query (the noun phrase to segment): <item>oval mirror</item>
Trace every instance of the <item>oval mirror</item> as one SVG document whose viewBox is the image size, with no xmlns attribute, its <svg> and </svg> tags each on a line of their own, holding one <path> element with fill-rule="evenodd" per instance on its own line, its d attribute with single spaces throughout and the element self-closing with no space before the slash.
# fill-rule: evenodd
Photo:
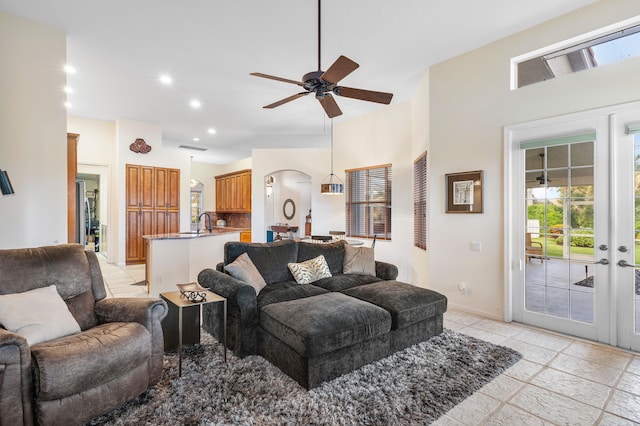
<svg viewBox="0 0 640 426">
<path fill-rule="evenodd" d="M 287 199 L 284 203 L 283 207 L 283 211 L 284 217 L 288 220 L 292 220 L 295 215 L 295 204 L 292 199 Z"/>
</svg>

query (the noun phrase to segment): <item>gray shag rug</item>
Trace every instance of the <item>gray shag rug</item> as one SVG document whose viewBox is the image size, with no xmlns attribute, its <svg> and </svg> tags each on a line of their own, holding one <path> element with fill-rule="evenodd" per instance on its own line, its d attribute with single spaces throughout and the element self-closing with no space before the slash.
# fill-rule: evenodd
<svg viewBox="0 0 640 426">
<path fill-rule="evenodd" d="M 228 352 L 227 363 L 223 362 L 220 343 L 202 330 L 202 343 L 185 348 L 182 377 L 178 378 L 178 356 L 175 351 L 165 354 L 163 375 L 160 382 L 135 399 L 115 410 L 92 421 L 90 425 L 302 425 L 384 425 L 429 424 L 522 358 L 516 351 L 445 329 L 442 334 L 307 391 L 262 357 L 252 356 L 241 359 Z"/>
</svg>

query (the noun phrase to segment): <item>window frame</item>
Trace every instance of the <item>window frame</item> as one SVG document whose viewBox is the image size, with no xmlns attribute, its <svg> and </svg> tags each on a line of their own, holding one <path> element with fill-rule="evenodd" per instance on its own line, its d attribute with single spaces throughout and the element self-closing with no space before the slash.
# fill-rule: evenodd
<svg viewBox="0 0 640 426">
<path fill-rule="evenodd" d="M 392 240 L 392 234 L 391 224 L 392 218 L 392 163 L 345 170 L 345 228 L 347 236 L 358 238 L 375 238 L 381 240 Z M 384 196 L 382 200 L 374 200 L 372 190 L 372 180 L 383 176 L 383 192 Z M 354 193 L 354 182 L 362 178 L 364 183 L 364 188 Z M 375 219 L 372 214 L 375 210 L 378 214 L 382 210 L 382 218 Z M 356 211 L 364 212 L 364 217 L 358 220 Z M 382 222 L 382 233 L 379 227 Z M 362 229 L 365 232 L 357 232 Z"/>
</svg>

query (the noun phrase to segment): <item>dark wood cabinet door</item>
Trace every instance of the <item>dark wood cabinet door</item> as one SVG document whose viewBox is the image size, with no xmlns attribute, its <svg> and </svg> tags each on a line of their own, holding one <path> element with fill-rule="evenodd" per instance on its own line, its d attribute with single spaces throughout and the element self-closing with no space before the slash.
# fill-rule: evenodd
<svg viewBox="0 0 640 426">
<path fill-rule="evenodd" d="M 167 169 L 167 179 L 166 183 L 167 193 L 167 198 L 166 209 L 180 209 L 180 169 Z"/>
</svg>

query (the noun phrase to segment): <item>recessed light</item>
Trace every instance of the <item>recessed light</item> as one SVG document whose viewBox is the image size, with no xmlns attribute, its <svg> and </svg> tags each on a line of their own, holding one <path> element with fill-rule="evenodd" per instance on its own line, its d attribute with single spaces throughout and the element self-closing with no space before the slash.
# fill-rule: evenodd
<svg viewBox="0 0 640 426">
<path fill-rule="evenodd" d="M 75 66 L 74 68 L 73 66 L 66 64 L 68 65 L 65 65 L 64 69 L 67 74 L 75 74 L 76 72 Z"/>
<path fill-rule="evenodd" d="M 200 138 L 196 137 L 195 138 L 194 136 L 193 141 L 198 142 L 200 141 Z"/>
<path fill-rule="evenodd" d="M 67 86 L 65 86 L 64 91 L 67 93 L 73 93 L 74 91 L 71 87 Z"/>
<path fill-rule="evenodd" d="M 65 101 L 64 106 L 69 109 L 70 108 L 72 108 L 72 104 L 70 102 L 66 102 Z"/>
<path fill-rule="evenodd" d="M 201 108 L 201 102 L 195 99 L 190 101 L 190 104 L 192 108 L 197 109 Z"/>
<path fill-rule="evenodd" d="M 159 79 L 162 84 L 168 85 L 172 84 L 172 79 L 169 75 L 163 74 L 165 75 L 161 75 Z"/>
<path fill-rule="evenodd" d="M 215 134 L 216 132 L 217 131 L 213 128 L 209 128 L 208 131 L 209 134 Z"/>
</svg>

